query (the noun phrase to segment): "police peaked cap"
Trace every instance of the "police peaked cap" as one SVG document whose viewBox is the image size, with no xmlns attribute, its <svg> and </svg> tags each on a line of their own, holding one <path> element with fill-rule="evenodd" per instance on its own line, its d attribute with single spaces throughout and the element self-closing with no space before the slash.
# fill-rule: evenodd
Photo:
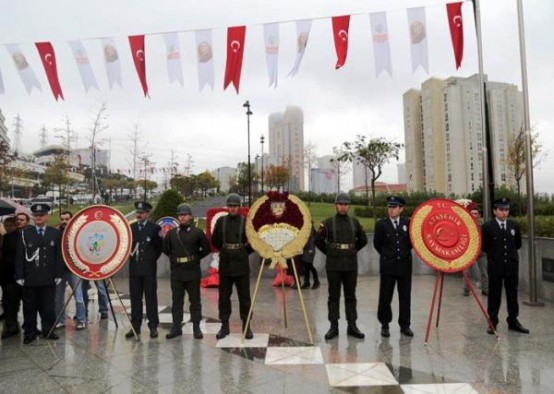
<svg viewBox="0 0 554 394">
<path fill-rule="evenodd" d="M 134 203 L 135 209 L 138 212 L 150 212 L 152 208 L 152 205 L 149 203 L 145 201 L 138 201 Z"/>
<path fill-rule="evenodd" d="M 48 204 L 42 203 L 36 203 L 31 206 L 31 212 L 35 215 L 44 215 L 48 214 L 50 210 L 50 206 Z"/>
<path fill-rule="evenodd" d="M 401 206 L 405 205 L 405 201 L 402 197 L 396 196 L 391 196 L 387 197 L 387 206 L 390 207 L 394 207 Z"/>
<path fill-rule="evenodd" d="M 505 197 L 497 199 L 493 202 L 493 208 L 502 208 L 509 209 L 510 207 L 510 199 Z"/>
</svg>

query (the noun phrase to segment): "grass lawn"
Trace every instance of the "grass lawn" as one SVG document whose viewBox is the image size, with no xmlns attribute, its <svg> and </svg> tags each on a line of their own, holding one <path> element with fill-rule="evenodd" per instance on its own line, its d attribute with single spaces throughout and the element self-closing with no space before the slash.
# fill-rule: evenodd
<svg viewBox="0 0 554 394">
<path fill-rule="evenodd" d="M 317 229 L 323 220 L 334 215 L 335 215 L 335 208 L 334 204 L 326 203 L 315 202 L 311 202 L 309 206 L 312 217 L 314 221 L 314 225 Z M 373 218 L 358 218 L 358 219 L 366 232 L 372 232 L 374 228 L 374 222 Z M 353 214 L 354 210 L 357 206 L 352 205 L 349 212 Z"/>
</svg>

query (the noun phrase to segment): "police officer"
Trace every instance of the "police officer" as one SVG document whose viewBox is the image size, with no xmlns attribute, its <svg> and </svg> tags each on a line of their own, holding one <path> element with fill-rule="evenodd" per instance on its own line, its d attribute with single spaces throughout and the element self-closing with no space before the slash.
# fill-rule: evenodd
<svg viewBox="0 0 554 394">
<path fill-rule="evenodd" d="M 171 272 L 172 306 L 173 327 L 165 337 L 169 339 L 182 335 L 182 327 L 184 295 L 186 290 L 189 298 L 191 319 L 193 324 L 193 334 L 196 339 L 202 339 L 203 335 L 200 327 L 201 313 L 200 284 L 201 276 L 200 263 L 201 259 L 210 253 L 210 247 L 208 239 L 202 230 L 192 225 L 192 212 L 189 204 L 181 203 L 176 210 L 180 226 L 169 231 L 163 241 L 163 253 L 169 256 Z"/>
<path fill-rule="evenodd" d="M 250 327 L 246 327 L 247 319 L 251 304 L 250 291 L 250 277 L 249 254 L 253 251 L 247 241 L 245 227 L 245 218 L 239 212 L 241 200 L 239 195 L 232 193 L 227 198 L 226 203 L 228 210 L 228 214 L 219 218 L 215 225 L 211 240 L 213 245 L 220 250 L 219 261 L 219 317 L 222 323 L 219 331 L 216 335 L 216 339 L 221 339 L 230 334 L 229 321 L 232 309 L 231 304 L 231 297 L 234 283 L 238 294 L 240 314 L 244 333 L 246 328 L 246 339 L 253 339 L 253 334 Z"/>
<path fill-rule="evenodd" d="M 29 344 L 37 338 L 39 332 L 37 328 L 37 312 L 41 315 L 42 333 L 45 338 L 55 340 L 60 338 L 54 333 L 48 334 L 55 320 L 55 298 L 56 284 L 60 283 L 64 265 L 61 253 L 61 231 L 46 225 L 50 208 L 48 204 L 39 203 L 32 205 L 31 210 L 34 219 L 35 225 L 22 230 L 17 242 L 15 279 L 18 284 L 23 287 L 24 335 L 24 344 Z"/>
<path fill-rule="evenodd" d="M 482 251 L 487 254 L 489 284 L 488 313 L 495 330 L 498 323 L 498 314 L 501 303 L 502 285 L 506 290 L 506 296 L 508 316 L 507 321 L 509 330 L 513 330 L 526 334 L 530 332 L 518 320 L 519 309 L 517 292 L 518 288 L 518 272 L 519 260 L 518 251 L 522 245 L 521 231 L 517 222 L 508 219 L 511 201 L 507 198 L 499 198 L 493 202 L 493 209 L 494 217 L 482 226 Z M 488 334 L 494 334 L 494 330 L 488 327 Z"/>
<path fill-rule="evenodd" d="M 410 310 L 411 304 L 412 260 L 411 251 L 412 247 L 409 235 L 409 219 L 400 216 L 405 202 L 403 198 L 395 196 L 387 197 L 388 217 L 380 220 L 376 223 L 375 227 L 373 245 L 380 255 L 380 285 L 378 309 L 378 319 L 381 324 L 381 336 L 390 337 L 389 324 L 392 320 L 392 311 L 391 306 L 395 285 L 397 285 L 399 304 L 399 316 L 398 321 L 401 333 L 412 338 L 414 334 L 410 328 L 411 320 L 411 314 Z"/>
<path fill-rule="evenodd" d="M 367 244 L 367 237 L 358 220 L 349 216 L 350 199 L 347 193 L 339 193 L 335 200 L 336 215 L 327 219 L 321 224 L 316 237 L 316 247 L 326 254 L 326 268 L 329 288 L 328 305 L 328 318 L 330 322 L 330 329 L 325 335 L 326 341 L 335 337 L 339 334 L 338 326 L 341 284 L 344 290 L 346 318 L 348 322 L 347 334 L 361 339 L 366 336 L 356 327 L 357 313 L 356 307 L 357 303 L 355 291 L 357 282 L 358 269 L 357 252 Z"/>
<path fill-rule="evenodd" d="M 146 302 L 146 313 L 148 320 L 148 326 L 150 330 L 150 338 L 158 338 L 157 328 L 159 323 L 157 293 L 157 262 L 162 250 L 162 240 L 160 236 L 161 230 L 160 226 L 148 220 L 152 206 L 149 202 L 139 201 L 134 203 L 136 221 L 131 225 L 132 237 L 133 241 L 129 263 L 129 286 L 131 302 L 131 322 L 136 333 L 140 334 L 143 315 L 143 294 Z M 128 338 L 135 336 L 132 329 L 124 335 Z"/>
</svg>

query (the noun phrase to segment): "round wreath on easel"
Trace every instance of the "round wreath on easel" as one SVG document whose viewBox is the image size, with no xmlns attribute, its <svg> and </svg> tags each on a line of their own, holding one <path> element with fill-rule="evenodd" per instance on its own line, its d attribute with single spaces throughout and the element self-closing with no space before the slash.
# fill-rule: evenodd
<svg viewBox="0 0 554 394">
<path fill-rule="evenodd" d="M 262 258 L 271 260 L 271 268 L 278 264 L 283 268 L 287 268 L 286 260 L 300 254 L 309 238 L 312 226 L 310 212 L 302 201 L 296 196 L 278 192 L 268 192 L 253 204 L 248 214 L 246 224 L 246 232 L 250 245 Z"/>
</svg>

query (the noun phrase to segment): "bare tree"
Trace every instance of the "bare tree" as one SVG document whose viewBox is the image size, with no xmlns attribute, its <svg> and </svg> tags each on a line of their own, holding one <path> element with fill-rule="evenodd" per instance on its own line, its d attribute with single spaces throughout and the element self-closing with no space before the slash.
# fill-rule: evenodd
<svg viewBox="0 0 554 394">
<path fill-rule="evenodd" d="M 110 127 L 107 123 L 108 118 L 106 102 L 102 102 L 97 112 L 91 116 L 91 124 L 89 127 L 89 137 L 91 153 L 92 192 L 93 202 L 95 202 L 96 195 L 99 191 L 98 183 L 96 175 L 96 153 L 97 146 L 100 142 L 99 135 Z"/>
<path fill-rule="evenodd" d="M 341 178 L 351 171 L 351 163 L 347 160 L 344 159 L 348 157 L 348 152 L 344 149 L 343 145 L 339 147 L 333 147 L 333 151 L 334 157 L 330 159 L 330 163 L 333 169 L 337 175 L 337 194 L 340 192 Z"/>
<path fill-rule="evenodd" d="M 304 164 L 307 169 L 308 173 L 308 206 L 311 202 L 312 182 L 313 184 L 312 174 L 312 170 L 317 162 L 317 145 L 308 140 L 304 147 Z"/>
<path fill-rule="evenodd" d="M 133 180 L 137 181 L 137 173 L 139 164 L 141 157 L 144 153 L 145 145 L 140 141 L 142 136 L 139 130 L 139 125 L 138 121 L 133 124 L 133 128 L 131 132 L 127 135 L 130 144 L 127 150 L 130 156 L 129 163 L 132 169 Z M 136 182 L 133 183 L 133 197 L 137 196 L 136 195 Z"/>
</svg>

